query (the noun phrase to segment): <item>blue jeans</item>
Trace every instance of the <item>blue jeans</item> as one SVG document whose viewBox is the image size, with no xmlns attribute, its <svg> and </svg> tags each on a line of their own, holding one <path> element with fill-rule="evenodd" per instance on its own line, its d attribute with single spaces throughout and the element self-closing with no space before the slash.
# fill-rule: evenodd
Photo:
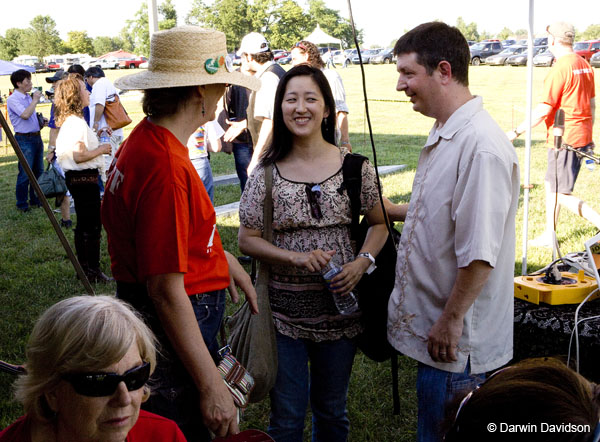
<svg viewBox="0 0 600 442">
<path fill-rule="evenodd" d="M 40 176 L 44 169 L 43 160 L 43 150 L 44 148 L 41 136 L 28 137 L 20 135 L 14 135 L 25 157 L 27 162 L 36 178 Z M 40 203 L 32 185 L 30 185 L 28 176 L 19 162 L 18 169 L 18 173 L 16 185 L 16 204 L 18 209 L 27 209 L 31 205 L 39 205 Z M 27 200 L 29 194 L 29 205 Z"/>
<path fill-rule="evenodd" d="M 469 374 L 470 362 L 468 362 L 464 373 L 452 373 L 435 368 L 422 363 L 418 363 L 417 382 L 418 412 L 417 442 L 442 442 L 443 436 L 440 431 L 445 415 L 445 408 L 448 402 L 458 393 L 471 391 L 485 379 L 485 374 Z"/>
<path fill-rule="evenodd" d="M 356 348 L 354 341 L 346 338 L 333 341 L 314 342 L 306 339 L 293 339 L 277 332 L 278 370 L 276 383 L 270 394 L 271 404 L 270 426 L 267 431 L 276 442 L 302 442 L 305 416 L 309 398 L 313 415 L 312 441 L 338 442 L 347 440 L 349 428 L 346 405 L 349 381 Z"/>
<path fill-rule="evenodd" d="M 195 168 L 201 179 L 213 205 L 214 205 L 214 187 L 212 171 L 208 157 L 199 157 L 191 160 Z"/>
<path fill-rule="evenodd" d="M 239 179 L 241 191 L 243 192 L 245 188 L 248 177 L 248 173 L 247 170 L 251 160 L 253 152 L 253 148 L 252 143 L 233 143 L 233 153 L 235 162 L 236 172 Z"/>
</svg>

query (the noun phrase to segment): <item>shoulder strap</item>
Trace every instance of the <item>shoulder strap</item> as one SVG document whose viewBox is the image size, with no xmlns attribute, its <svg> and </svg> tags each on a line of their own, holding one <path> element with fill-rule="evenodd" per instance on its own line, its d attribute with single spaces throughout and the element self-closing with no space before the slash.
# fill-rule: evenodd
<svg viewBox="0 0 600 442">
<path fill-rule="evenodd" d="M 344 187 L 346 190 L 350 199 L 351 210 L 352 214 L 351 231 L 351 238 L 355 239 L 359 223 L 360 210 L 361 204 L 360 199 L 362 184 L 362 168 L 363 162 L 368 159 L 364 156 L 357 154 L 349 153 L 345 156 L 342 167 Z"/>
<path fill-rule="evenodd" d="M 267 165 L 264 170 L 265 188 L 265 196 L 263 212 L 264 219 L 263 236 L 264 239 L 271 243 L 272 241 L 272 228 L 273 210 L 272 189 L 273 167 L 272 165 Z"/>
<path fill-rule="evenodd" d="M 275 63 L 271 65 L 263 72 L 271 72 L 278 76 L 281 79 L 286 72 L 278 63 Z"/>
</svg>

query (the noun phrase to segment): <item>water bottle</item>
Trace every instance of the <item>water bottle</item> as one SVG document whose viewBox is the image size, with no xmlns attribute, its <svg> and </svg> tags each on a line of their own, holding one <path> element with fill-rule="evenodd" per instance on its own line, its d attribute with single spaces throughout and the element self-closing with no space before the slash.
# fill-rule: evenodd
<svg viewBox="0 0 600 442">
<path fill-rule="evenodd" d="M 102 144 L 110 144 L 110 137 L 107 133 L 106 131 L 102 131 L 99 137 L 99 143 Z"/>
<path fill-rule="evenodd" d="M 595 167 L 595 163 L 594 160 L 588 158 L 588 159 L 585 160 L 585 164 L 588 170 L 593 171 Z"/>
<path fill-rule="evenodd" d="M 351 292 L 344 294 L 331 292 L 333 297 L 334 302 L 340 314 L 347 315 L 354 313 L 358 310 L 358 304 L 355 295 Z M 338 266 L 330 260 L 328 264 L 320 271 L 325 281 L 327 288 L 330 289 L 331 280 L 342 271 L 342 268 Z"/>
</svg>

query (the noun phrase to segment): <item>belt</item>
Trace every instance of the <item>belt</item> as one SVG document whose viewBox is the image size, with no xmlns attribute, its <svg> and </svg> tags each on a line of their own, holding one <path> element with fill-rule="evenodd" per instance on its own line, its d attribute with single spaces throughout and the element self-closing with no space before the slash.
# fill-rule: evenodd
<svg viewBox="0 0 600 442">
<path fill-rule="evenodd" d="M 24 133 L 15 133 L 16 136 L 31 137 L 40 136 L 40 131 L 36 131 L 38 132 Z"/>
</svg>

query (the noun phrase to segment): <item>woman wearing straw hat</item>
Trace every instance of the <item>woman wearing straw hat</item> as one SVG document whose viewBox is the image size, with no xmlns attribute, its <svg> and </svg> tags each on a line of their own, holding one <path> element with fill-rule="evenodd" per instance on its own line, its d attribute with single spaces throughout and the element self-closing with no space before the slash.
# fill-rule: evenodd
<svg viewBox="0 0 600 442">
<path fill-rule="evenodd" d="M 114 82 L 117 88 L 125 90 L 143 90 L 143 110 L 146 116 L 137 126 L 120 148 L 110 169 L 102 209 L 102 218 L 107 234 L 113 274 L 117 282 L 117 296 L 128 301 L 142 313 L 162 344 L 156 372 L 158 385 L 144 409 L 175 420 L 189 441 L 210 440 L 209 430 L 220 436 L 237 433 L 236 410 L 230 394 L 220 376 L 211 356 L 218 350 L 216 339 L 225 308 L 225 288 L 229 287 L 233 300 L 237 301 L 236 283 L 244 290 L 253 310 L 257 312 L 256 295 L 248 275 L 233 256 L 224 251 L 216 226 L 215 212 L 204 187 L 189 158 L 186 143 L 193 131 L 215 117 L 215 110 L 227 84 L 236 84 L 255 90 L 260 85 L 256 79 L 228 69 L 225 63 L 226 47 L 225 35 L 221 32 L 186 26 L 156 33 L 152 36 L 149 69 L 144 72 L 123 77 Z"/>
</svg>

